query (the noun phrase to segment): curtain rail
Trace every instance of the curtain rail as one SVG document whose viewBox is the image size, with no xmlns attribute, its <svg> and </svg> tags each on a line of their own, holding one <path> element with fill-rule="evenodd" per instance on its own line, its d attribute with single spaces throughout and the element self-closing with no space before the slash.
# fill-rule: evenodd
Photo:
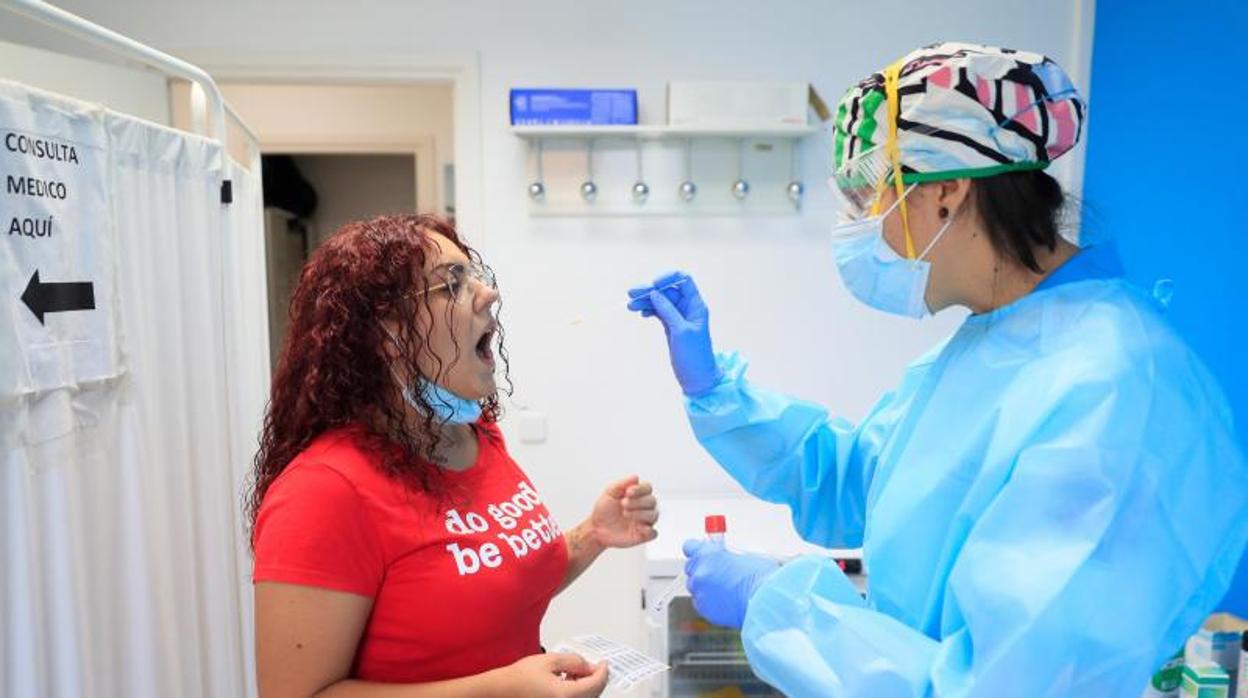
<svg viewBox="0 0 1248 698">
<path fill-rule="evenodd" d="M 38 22 L 103 48 L 111 52 L 156 69 L 170 76 L 187 80 L 199 85 L 206 95 L 212 134 L 225 150 L 227 136 L 225 119 L 228 106 L 215 82 L 207 72 L 185 61 L 176 58 L 40 0 L 0 0 L 0 8 Z M 250 137 L 255 137 L 232 110 L 228 111 Z"/>
</svg>

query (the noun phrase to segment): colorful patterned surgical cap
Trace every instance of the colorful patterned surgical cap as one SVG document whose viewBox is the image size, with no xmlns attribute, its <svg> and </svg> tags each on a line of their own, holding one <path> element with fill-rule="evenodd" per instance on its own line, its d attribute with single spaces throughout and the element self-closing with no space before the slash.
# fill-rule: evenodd
<svg viewBox="0 0 1248 698">
<path fill-rule="evenodd" d="M 918 49 L 901 59 L 897 83 L 897 143 L 900 153 L 902 179 L 905 184 L 963 177 L 985 177 L 1003 172 L 1042 168 L 1074 146 L 1081 136 L 1087 107 L 1062 68 L 1044 55 L 974 44 L 945 42 Z M 874 151 L 882 157 L 889 127 L 889 110 L 885 92 L 886 70 L 873 74 L 848 90 L 838 104 L 834 125 L 834 167 L 840 186 L 877 185 L 862 179 L 890 168 L 875 166 L 859 167 Z"/>
</svg>

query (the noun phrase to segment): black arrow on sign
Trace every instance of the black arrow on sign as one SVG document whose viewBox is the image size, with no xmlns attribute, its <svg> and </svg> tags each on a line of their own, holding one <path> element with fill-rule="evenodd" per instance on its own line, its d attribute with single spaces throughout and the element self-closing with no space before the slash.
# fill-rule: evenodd
<svg viewBox="0 0 1248 698">
<path fill-rule="evenodd" d="M 87 310 L 95 309 L 93 282 L 42 283 L 36 269 L 22 295 L 21 299 L 43 325 L 45 313 Z"/>
</svg>

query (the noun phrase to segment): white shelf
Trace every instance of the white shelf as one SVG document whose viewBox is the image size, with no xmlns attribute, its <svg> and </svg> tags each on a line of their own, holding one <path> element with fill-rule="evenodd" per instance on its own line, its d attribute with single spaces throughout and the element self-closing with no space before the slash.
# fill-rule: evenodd
<svg viewBox="0 0 1248 698">
<path fill-rule="evenodd" d="M 512 131 L 516 136 L 528 140 L 555 138 L 638 138 L 650 140 L 688 138 L 743 138 L 766 139 L 797 139 L 816 133 L 819 128 L 811 125 L 778 126 L 761 128 L 648 125 L 608 126 L 513 126 Z"/>
</svg>

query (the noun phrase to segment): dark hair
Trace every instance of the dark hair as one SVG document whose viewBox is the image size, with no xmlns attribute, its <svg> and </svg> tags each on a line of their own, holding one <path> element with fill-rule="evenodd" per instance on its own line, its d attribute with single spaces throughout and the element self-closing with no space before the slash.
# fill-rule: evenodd
<svg viewBox="0 0 1248 698">
<path fill-rule="evenodd" d="M 1066 199 L 1058 182 L 1052 177 L 1041 170 L 1027 170 L 1000 174 L 973 181 L 974 205 L 986 229 L 991 243 L 999 254 L 1015 260 L 1028 269 L 1037 273 L 1045 272 L 1036 259 L 1035 248 L 1046 247 L 1051 253 L 1056 248 Z"/>
<path fill-rule="evenodd" d="M 420 391 L 411 391 L 424 419 L 411 428 L 387 362 L 380 349 L 383 342 L 397 341 L 408 375 L 421 375 L 414 357 L 432 352 L 416 324 L 417 315 L 433 319 L 424 271 L 427 255 L 436 249 L 431 233 L 441 234 L 479 264 L 480 256 L 461 240 L 452 225 L 437 216 L 412 214 L 380 217 L 346 224 L 318 247 L 302 270 L 289 307 L 291 320 L 274 373 L 250 490 L 246 496 L 246 515 L 250 531 L 267 489 L 294 458 L 318 436 L 336 427 L 357 426 L 363 429 L 362 447 L 376 454 L 382 471 L 418 491 L 440 494 L 438 470 L 431 462 L 440 442 L 441 424 Z M 501 415 L 497 392 L 482 401 L 482 419 L 493 422 Z M 378 319 L 391 316 L 400 320 L 394 340 L 386 336 Z M 440 372 L 459 358 L 459 346 L 454 357 L 434 357 Z M 508 361 L 498 326 L 499 355 L 506 375 Z"/>
</svg>

